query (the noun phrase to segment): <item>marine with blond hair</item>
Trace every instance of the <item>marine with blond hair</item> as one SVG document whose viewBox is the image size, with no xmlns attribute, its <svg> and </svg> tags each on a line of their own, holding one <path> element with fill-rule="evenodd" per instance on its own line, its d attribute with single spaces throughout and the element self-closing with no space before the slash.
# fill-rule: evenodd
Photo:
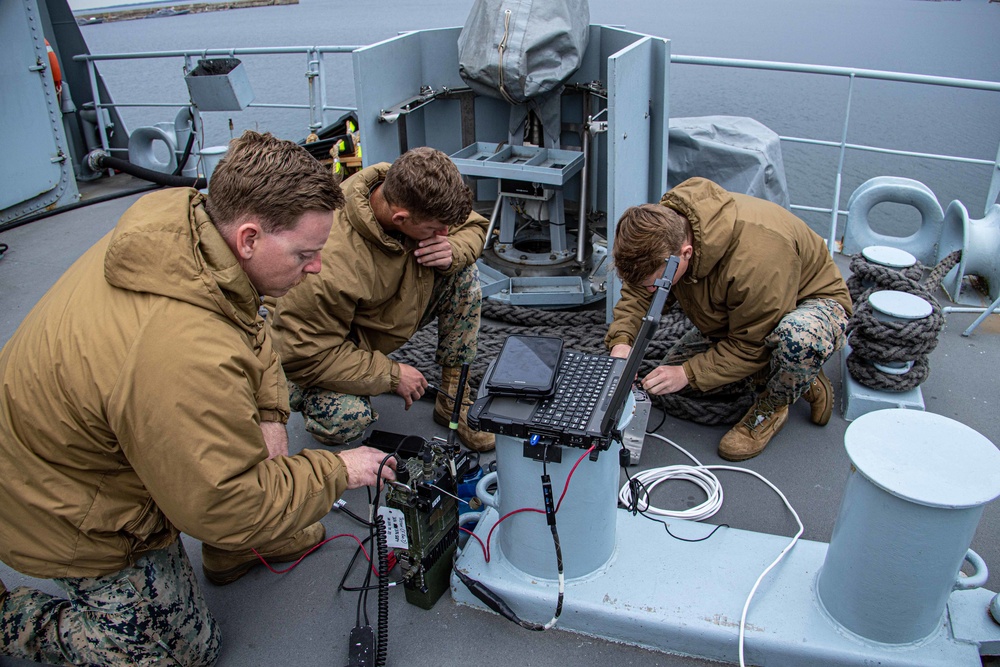
<svg viewBox="0 0 1000 667">
<path fill-rule="evenodd" d="M 443 368 L 433 415 L 436 422 L 449 425 L 462 364 L 475 360 L 480 319 L 481 293 L 476 261 L 483 249 L 487 220 L 472 211 L 472 196 L 455 164 L 442 152 L 425 146 L 408 151 L 392 163 L 373 164 L 342 183 L 347 205 L 337 213 L 322 259 L 333 271 L 310 277 L 277 302 L 273 324 L 277 348 L 289 379 L 292 409 L 303 412 L 308 432 L 325 445 L 340 446 L 359 438 L 378 417 L 369 397 L 392 392 L 403 398 L 407 409 L 425 393 L 429 382 L 419 369 L 386 356 L 406 343 L 418 329 L 436 320 L 439 340 L 435 360 Z M 462 400 L 457 436 L 467 447 L 480 452 L 494 449 L 494 435 L 469 429 L 465 418 L 471 401 L 467 387 Z"/>
</svg>

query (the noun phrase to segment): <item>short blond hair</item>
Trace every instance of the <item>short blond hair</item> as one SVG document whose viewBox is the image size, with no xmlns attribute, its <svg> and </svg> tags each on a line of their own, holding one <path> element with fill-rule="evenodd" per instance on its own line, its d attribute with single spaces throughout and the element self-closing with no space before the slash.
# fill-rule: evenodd
<svg viewBox="0 0 1000 667">
<path fill-rule="evenodd" d="M 688 219 L 672 208 L 659 204 L 645 204 L 627 208 L 617 223 L 612 254 L 614 268 L 624 283 L 634 286 L 640 285 L 663 265 L 665 259 L 678 253 L 689 237 L 689 224 Z"/>
</svg>

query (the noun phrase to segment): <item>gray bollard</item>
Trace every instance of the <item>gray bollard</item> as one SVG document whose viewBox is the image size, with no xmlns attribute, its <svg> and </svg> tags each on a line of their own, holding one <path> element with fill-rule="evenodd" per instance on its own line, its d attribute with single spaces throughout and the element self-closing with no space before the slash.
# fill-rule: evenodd
<svg viewBox="0 0 1000 667">
<path fill-rule="evenodd" d="M 865 414 L 852 423 L 845 434 L 845 447 L 853 465 L 842 501 L 840 512 L 817 584 L 821 604 L 833 620 L 851 632 L 868 639 L 889 644 L 909 644 L 928 637 L 940 627 L 951 591 L 982 586 L 989 576 L 984 561 L 969 548 L 986 503 L 1000 495 L 1000 450 L 985 437 L 963 424 L 936 414 L 891 408 Z M 967 578 L 959 573 L 964 560 L 975 566 L 975 572 Z"/>
<path fill-rule="evenodd" d="M 862 256 L 871 263 L 901 272 L 915 265 L 917 261 L 915 257 L 910 253 L 904 250 L 888 246 L 868 246 L 862 250 Z M 866 287 L 871 287 L 871 284 L 867 284 Z"/>
<path fill-rule="evenodd" d="M 868 298 L 876 319 L 881 322 L 892 322 L 901 323 L 928 318 L 933 312 L 931 304 L 921 297 L 905 292 L 887 290 L 872 293 Z M 873 367 L 885 373 L 901 375 L 911 371 L 914 362 L 905 361 L 903 362 L 872 362 Z"/>
<path fill-rule="evenodd" d="M 591 573 L 607 563 L 615 550 L 619 444 L 615 443 L 610 450 L 601 452 L 596 462 L 585 457 L 576 468 L 564 501 L 557 515 L 557 525 L 564 561 L 565 578 L 580 577 Z M 496 509 L 501 517 L 525 507 L 544 510 L 541 481 L 542 462 L 524 456 L 525 440 L 498 435 L 496 439 L 497 466 L 495 495 L 487 493 L 486 488 L 494 479 L 491 473 L 477 485 L 477 494 L 484 503 Z M 500 554 L 515 568 L 533 577 L 556 579 L 558 574 L 552 536 L 543 513 L 522 512 L 505 519 L 498 527 L 494 536 Z M 585 450 L 560 446 L 562 459 L 560 463 L 547 463 L 547 470 L 552 482 L 554 501 L 558 502 L 571 469 Z"/>
</svg>

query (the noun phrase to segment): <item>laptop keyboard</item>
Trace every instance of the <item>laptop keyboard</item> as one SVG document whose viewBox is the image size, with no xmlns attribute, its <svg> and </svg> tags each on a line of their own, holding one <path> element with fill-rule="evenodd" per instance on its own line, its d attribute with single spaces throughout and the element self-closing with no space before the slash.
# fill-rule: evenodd
<svg viewBox="0 0 1000 667">
<path fill-rule="evenodd" d="M 610 357 L 586 354 L 572 351 L 565 351 L 555 395 L 540 404 L 532 419 L 535 423 L 547 425 L 555 428 L 585 430 L 603 391 L 607 379 L 615 365 L 616 359 Z"/>
</svg>

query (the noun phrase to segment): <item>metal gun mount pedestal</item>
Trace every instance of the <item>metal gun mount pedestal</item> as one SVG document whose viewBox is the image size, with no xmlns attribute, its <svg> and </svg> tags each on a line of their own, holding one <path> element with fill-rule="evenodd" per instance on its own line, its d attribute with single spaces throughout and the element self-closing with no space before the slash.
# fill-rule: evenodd
<svg viewBox="0 0 1000 667">
<path fill-rule="evenodd" d="M 986 580 L 985 565 L 967 549 L 984 504 L 1000 493 L 1000 453 L 992 443 L 966 426 L 937 415 L 905 410 L 881 410 L 856 420 L 844 438 L 856 470 L 849 481 L 832 544 L 800 540 L 778 567 L 768 574 L 749 607 L 745 643 L 747 664 L 910 667 L 980 666 L 980 655 L 1000 655 L 1000 626 L 987 613 L 995 594 L 979 587 L 961 591 Z M 555 627 L 657 650 L 737 663 L 740 613 L 756 578 L 788 543 L 788 538 L 723 527 L 705 541 L 686 542 L 670 538 L 659 524 L 616 509 L 617 455 L 616 445 L 593 461 L 585 458 L 576 469 L 557 518 L 566 574 L 564 608 Z M 493 590 L 522 618 L 543 623 L 553 616 L 558 588 L 552 540 L 543 515 L 527 511 L 508 518 L 495 532 L 489 564 L 476 541 L 467 543 L 454 567 Z M 497 493 L 486 493 L 490 479 L 480 482 L 479 495 L 487 507 L 474 532 L 484 542 L 501 515 L 521 507 L 542 508 L 541 462 L 523 456 L 524 441 L 497 436 Z M 556 494 L 583 450 L 564 448 L 561 463 L 547 463 Z M 711 532 L 708 525 L 679 520 L 669 522 L 672 533 L 695 540 Z M 484 608 L 453 573 L 452 596 L 460 603 Z M 976 573 L 963 582 L 958 575 L 963 558 L 977 565 Z M 910 489 L 927 489 L 933 498 L 917 497 Z M 895 527 L 892 532 L 880 530 L 887 522 Z"/>
<path fill-rule="evenodd" d="M 586 152 L 522 145 L 505 145 L 477 141 L 450 156 L 463 176 L 496 179 L 497 195 L 487 232 L 480 272 L 483 279 L 483 296 L 518 305 L 541 306 L 575 306 L 604 298 L 604 293 L 591 288 L 595 282 L 602 283 L 607 270 L 605 262 L 606 248 L 591 246 L 585 223 L 575 236 L 567 233 L 564 188 L 574 178 L 585 178 Z M 518 215 L 511 202 L 516 200 L 535 202 L 547 220 L 547 228 L 534 231 L 518 231 Z"/>
</svg>

